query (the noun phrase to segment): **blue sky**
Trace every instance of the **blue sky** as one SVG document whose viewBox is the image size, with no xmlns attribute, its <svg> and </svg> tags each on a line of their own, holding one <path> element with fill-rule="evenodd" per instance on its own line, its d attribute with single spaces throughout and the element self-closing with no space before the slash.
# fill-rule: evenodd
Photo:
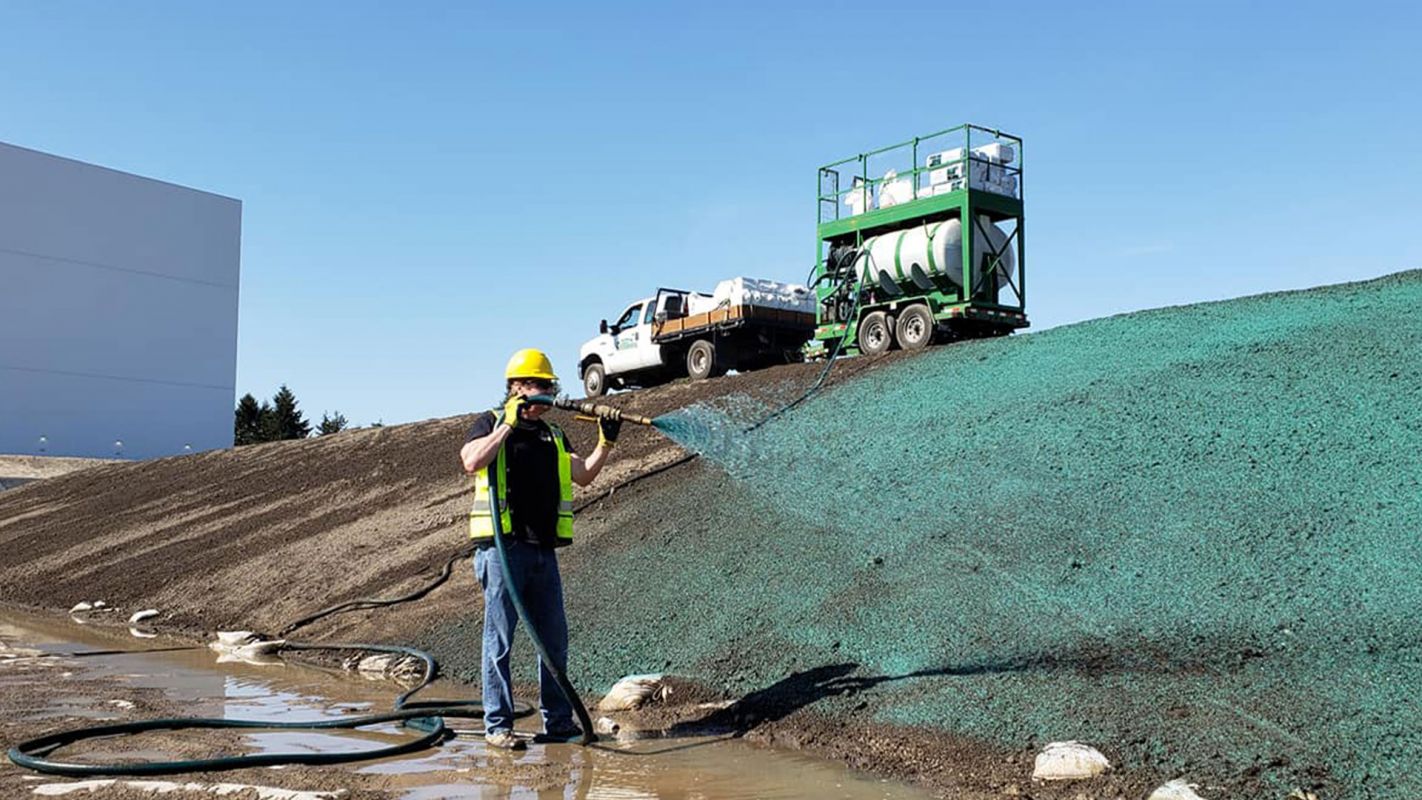
<svg viewBox="0 0 1422 800">
<path fill-rule="evenodd" d="M 237 390 L 267 397 L 284 381 L 311 416 L 338 409 L 355 423 L 412 421 L 487 407 L 496 399 L 507 354 L 523 345 L 548 349 L 567 384 L 575 384 L 576 347 L 627 302 L 663 284 L 706 289 L 735 274 L 800 281 L 813 259 L 815 168 L 842 157 L 966 121 L 1004 128 L 1025 138 L 1030 310 L 1036 329 L 1125 311 L 1364 278 L 1422 265 L 1422 47 L 1422 13 L 1415 4 L 1262 3 L 578 4 L 9 2 L 0 5 L 0 140 L 236 197 L 245 203 Z"/>
</svg>

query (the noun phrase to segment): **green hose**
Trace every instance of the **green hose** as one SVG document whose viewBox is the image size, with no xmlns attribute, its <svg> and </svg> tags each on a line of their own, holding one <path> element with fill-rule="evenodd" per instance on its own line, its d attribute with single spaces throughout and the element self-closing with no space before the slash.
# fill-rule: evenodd
<svg viewBox="0 0 1422 800">
<path fill-rule="evenodd" d="M 502 510 L 499 505 L 498 492 L 492 488 L 488 493 L 490 498 L 490 513 L 494 529 L 494 539 L 504 577 L 504 583 L 517 613 L 542 661 L 544 667 L 553 675 L 558 686 L 573 707 L 582 728 L 582 735 L 579 740 L 579 744 L 588 745 L 597 740 L 590 717 L 579 696 L 560 668 L 551 658 L 527 612 L 512 575 L 503 541 L 504 534 L 501 528 Z"/>
<path fill-rule="evenodd" d="M 422 682 L 398 697 L 390 713 L 308 722 L 280 722 L 218 718 L 172 718 L 80 728 L 50 734 L 17 744 L 8 751 L 8 758 L 16 765 L 41 772 L 68 776 L 111 775 L 148 776 L 292 764 L 325 765 L 389 757 L 418 751 L 438 744 L 453 734 L 444 723 L 444 717 L 471 718 L 483 715 L 480 701 L 452 701 L 410 702 L 410 698 L 429 684 L 437 674 L 437 664 L 429 654 L 411 647 L 366 643 L 305 643 L 287 642 L 281 650 L 359 650 L 408 655 L 422 660 L 426 668 Z M 298 752 L 258 754 L 187 760 L 93 764 L 60 761 L 49 758 L 59 748 L 84 740 L 156 730 L 218 729 L 326 730 L 350 729 L 396 720 L 424 734 L 407 742 L 355 752 L 329 753 Z M 514 712 L 519 717 L 533 711 L 526 706 Z"/>
</svg>

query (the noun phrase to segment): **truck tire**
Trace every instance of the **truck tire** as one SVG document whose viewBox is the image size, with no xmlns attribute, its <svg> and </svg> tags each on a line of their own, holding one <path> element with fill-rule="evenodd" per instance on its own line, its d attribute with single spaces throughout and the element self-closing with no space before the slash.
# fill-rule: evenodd
<svg viewBox="0 0 1422 800">
<path fill-rule="evenodd" d="M 902 309 L 896 325 L 896 339 L 903 350 L 917 350 L 925 347 L 933 340 L 935 323 L 931 313 L 926 305 L 915 304 Z"/>
<path fill-rule="evenodd" d="M 716 374 L 717 362 L 715 347 L 709 340 L 702 339 L 694 342 L 688 350 L 686 360 L 687 374 L 693 380 L 700 380 L 711 377 Z"/>
<path fill-rule="evenodd" d="M 607 388 L 605 369 L 601 362 L 592 362 L 585 367 L 583 374 L 583 380 L 586 396 L 590 398 L 603 396 Z"/>
<path fill-rule="evenodd" d="M 893 333 L 888 324 L 886 314 L 881 311 L 875 311 L 866 315 L 858 324 L 857 343 L 861 352 L 866 355 L 877 355 L 887 352 L 893 344 Z"/>
</svg>

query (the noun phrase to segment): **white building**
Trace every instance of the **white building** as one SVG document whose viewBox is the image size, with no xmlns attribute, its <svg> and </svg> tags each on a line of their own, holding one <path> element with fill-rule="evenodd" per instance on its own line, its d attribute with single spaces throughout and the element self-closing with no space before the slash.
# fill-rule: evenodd
<svg viewBox="0 0 1422 800">
<path fill-rule="evenodd" d="M 239 283 L 241 202 L 228 198 L 0 143 L 0 453 L 147 458 L 232 445 Z"/>
</svg>

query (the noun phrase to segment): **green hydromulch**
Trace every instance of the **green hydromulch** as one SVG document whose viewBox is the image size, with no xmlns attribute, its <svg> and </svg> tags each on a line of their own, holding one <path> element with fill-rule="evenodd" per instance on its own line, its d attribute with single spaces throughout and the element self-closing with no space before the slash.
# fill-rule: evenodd
<svg viewBox="0 0 1422 800">
<path fill-rule="evenodd" d="M 824 712 L 938 729 L 1019 747 L 1072 738 L 1094 743 L 1120 765 L 1247 782 L 1278 796 L 1297 785 L 1328 788 L 1330 798 L 1422 795 L 1422 634 L 1422 271 L 1372 281 L 1129 314 L 1028 335 L 940 347 L 825 392 L 748 434 L 737 433 L 767 410 L 750 407 L 694 408 L 662 420 L 662 427 L 709 462 L 598 514 L 596 543 L 565 552 L 576 683 L 601 690 L 623 673 L 666 670 L 741 693 L 765 690 L 773 714 L 808 704 Z M 459 633 L 477 644 L 477 619 Z"/>
</svg>

